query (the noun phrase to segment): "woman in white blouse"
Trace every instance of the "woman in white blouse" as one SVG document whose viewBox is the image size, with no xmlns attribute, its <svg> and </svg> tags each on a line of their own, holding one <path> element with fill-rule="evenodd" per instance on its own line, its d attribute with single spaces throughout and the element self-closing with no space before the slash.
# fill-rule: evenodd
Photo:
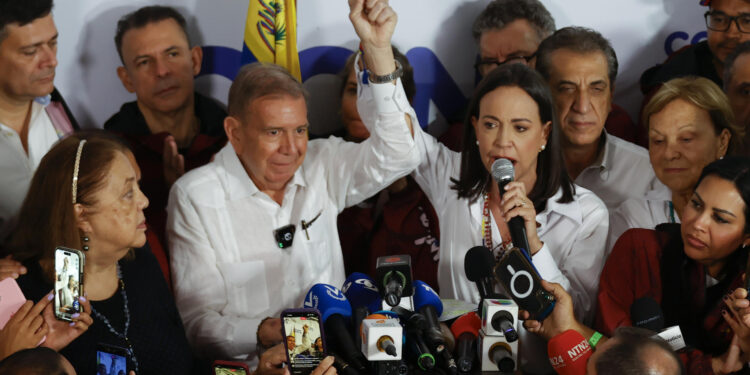
<svg viewBox="0 0 750 375">
<path fill-rule="evenodd" d="M 549 88 L 538 73 L 523 64 L 513 64 L 495 69 L 480 82 L 470 103 L 465 127 L 462 153 L 453 152 L 425 133 L 415 130 L 415 139 L 423 161 L 412 175 L 431 201 L 439 217 L 440 229 L 440 246 L 438 280 L 442 297 L 478 302 L 479 294 L 475 284 L 467 279 L 464 270 L 464 256 L 470 248 L 480 245 L 488 246 L 498 256 L 510 243 L 507 220 L 518 215 L 524 219 L 532 260 L 543 279 L 561 284 L 572 294 L 578 318 L 590 318 L 593 311 L 600 272 L 604 263 L 604 249 L 608 226 L 607 210 L 601 200 L 588 190 L 573 185 L 565 171 L 560 146 L 560 132 Z M 507 185 L 502 199 L 489 171 L 493 162 L 500 158 L 511 159 L 515 170 L 515 181 Z"/>
<path fill-rule="evenodd" d="M 708 79 L 701 77 L 684 77 L 670 80 L 657 91 L 644 108 L 641 122 L 648 128 L 650 160 L 656 176 L 670 191 L 648 192 L 644 199 L 630 199 L 624 202 L 611 215 L 607 249 L 609 253 L 622 233 L 631 228 L 642 228 L 653 229 L 660 223 L 679 223 L 683 209 L 690 198 L 703 168 L 711 162 L 729 154 L 741 153 L 744 129 L 735 124 L 733 113 L 726 96 L 718 86 Z"/>
</svg>

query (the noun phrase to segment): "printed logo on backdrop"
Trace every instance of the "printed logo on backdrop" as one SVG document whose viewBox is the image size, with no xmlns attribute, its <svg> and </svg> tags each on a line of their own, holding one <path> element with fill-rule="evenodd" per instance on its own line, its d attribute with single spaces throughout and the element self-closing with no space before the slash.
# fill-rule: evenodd
<svg viewBox="0 0 750 375">
<path fill-rule="evenodd" d="M 705 30 L 699 32 L 695 34 L 691 37 L 687 32 L 683 31 L 678 31 L 674 32 L 667 37 L 664 44 L 664 49 L 667 56 L 689 44 L 690 45 L 696 44 L 707 38 L 707 33 Z"/>
<path fill-rule="evenodd" d="M 445 118 L 453 118 L 462 111 L 466 104 L 467 99 L 445 67 L 432 50 L 424 47 L 414 47 L 405 54 L 414 68 L 414 78 L 417 89 L 416 95 L 412 104 L 422 127 L 426 127 L 429 121 L 430 100 Z M 336 46 L 317 46 L 299 52 L 299 56 L 301 75 L 303 82 L 313 76 L 320 74 L 336 74 L 342 69 L 347 58 L 354 51 Z M 201 71 L 198 75 L 216 74 L 233 80 L 241 66 L 242 52 L 234 49 L 222 46 L 203 46 L 204 53 Z"/>
</svg>

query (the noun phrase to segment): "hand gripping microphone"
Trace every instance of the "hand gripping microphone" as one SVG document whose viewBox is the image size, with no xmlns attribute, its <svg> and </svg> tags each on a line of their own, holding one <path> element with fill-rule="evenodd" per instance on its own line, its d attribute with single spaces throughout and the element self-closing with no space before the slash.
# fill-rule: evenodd
<svg viewBox="0 0 750 375">
<path fill-rule="evenodd" d="M 491 173 L 493 178 L 498 185 L 500 195 L 504 195 L 504 188 L 506 185 L 514 180 L 514 168 L 512 162 L 507 159 L 502 158 L 494 161 L 491 167 Z M 531 254 L 529 246 L 523 218 L 517 216 L 512 218 L 511 218 L 507 224 L 509 229 L 512 241 L 514 246 L 520 248 L 528 254 Z"/>
<path fill-rule="evenodd" d="M 377 287 L 380 292 L 383 299 L 390 307 L 398 306 L 401 302 L 402 297 L 407 296 L 413 296 L 412 283 L 411 260 L 410 255 L 394 255 L 392 256 L 386 256 L 378 257 L 376 261 Z"/>
<path fill-rule="evenodd" d="M 466 277 L 471 281 L 475 282 L 482 300 L 489 298 L 495 298 L 500 297 L 494 292 L 493 273 L 493 267 L 495 263 L 495 259 L 490 250 L 483 246 L 475 246 L 466 253 L 464 260 L 464 266 Z"/>
<path fill-rule="evenodd" d="M 686 345 L 679 325 L 672 326 L 664 329 L 664 320 L 663 313 L 659 304 L 653 299 L 649 297 L 641 297 L 633 302 L 630 309 L 630 314 L 631 320 L 634 326 L 644 328 L 657 333 L 656 335 L 667 342 L 675 351 L 679 350 L 685 347 Z"/>
<path fill-rule="evenodd" d="M 481 327 L 481 320 L 475 312 L 470 312 L 457 318 L 451 326 L 451 330 L 457 341 L 457 352 L 458 358 L 457 365 L 459 370 L 464 373 L 470 372 L 474 366 L 474 362 L 477 357 L 477 351 L 476 344 L 480 327 Z"/>
<path fill-rule="evenodd" d="M 453 374 L 457 373 L 458 369 L 454 360 L 450 352 L 446 347 L 446 343 L 443 337 L 438 318 L 442 313 L 443 309 L 443 305 L 437 293 L 428 285 L 422 281 L 418 280 L 413 282 L 414 292 L 414 304 L 415 310 L 424 315 L 427 325 L 426 329 L 422 332 L 432 350 L 441 359 L 441 365 Z"/>
<path fill-rule="evenodd" d="M 555 336 L 549 340 L 547 348 L 549 360 L 552 366 L 559 375 L 585 375 L 587 362 L 592 353 L 591 347 L 586 339 L 579 333 L 574 330 L 568 330 Z"/>
<path fill-rule="evenodd" d="M 306 295 L 304 303 L 304 307 L 317 309 L 321 314 L 321 318 L 324 323 L 326 338 L 328 343 L 334 343 L 343 360 L 349 363 L 351 367 L 358 371 L 366 371 L 365 365 L 366 361 L 363 357 L 357 350 L 349 332 L 350 322 L 352 312 L 351 307 L 345 296 L 341 291 L 333 286 L 325 284 L 315 284 Z"/>
<path fill-rule="evenodd" d="M 353 330 L 355 337 L 355 343 L 358 349 L 362 349 L 358 346 L 361 344 L 360 327 L 363 319 L 372 312 L 380 310 L 382 305 L 382 300 L 374 281 L 366 274 L 355 272 L 347 278 L 342 287 L 342 291 L 351 305 L 353 312 L 352 322 L 353 324 Z"/>
</svg>

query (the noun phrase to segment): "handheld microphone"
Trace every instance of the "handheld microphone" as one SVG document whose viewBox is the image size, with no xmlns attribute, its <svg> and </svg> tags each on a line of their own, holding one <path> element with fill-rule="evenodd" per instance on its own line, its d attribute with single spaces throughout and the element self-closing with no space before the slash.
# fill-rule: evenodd
<svg viewBox="0 0 750 375">
<path fill-rule="evenodd" d="M 633 302 L 630 309 L 630 314 L 631 320 L 634 326 L 644 328 L 657 333 L 655 334 L 665 341 L 676 351 L 681 349 L 686 346 L 682 332 L 678 324 L 664 329 L 664 317 L 660 305 L 653 299 L 649 297 L 641 297 Z"/>
<path fill-rule="evenodd" d="M 429 285 L 424 282 L 416 279 L 413 283 L 414 291 L 414 309 L 424 315 L 427 325 L 423 333 L 428 343 L 433 351 L 441 360 L 441 364 L 451 373 L 457 373 L 458 369 L 450 351 L 446 347 L 446 343 L 443 337 L 438 318 L 442 313 L 443 309 L 443 305 L 438 295 Z"/>
<path fill-rule="evenodd" d="M 374 281 L 368 275 L 358 272 L 354 272 L 348 276 L 342 287 L 342 291 L 350 303 L 353 311 L 352 322 L 356 345 L 362 344 L 360 329 L 363 319 L 372 312 L 380 310 L 382 304 L 382 300 Z M 362 349 L 358 346 L 357 349 Z"/>
<path fill-rule="evenodd" d="M 329 351 L 329 355 L 334 356 L 334 366 L 336 369 L 338 374 L 347 375 L 362 375 L 358 371 L 351 367 L 349 363 L 342 359 L 340 355 L 334 352 Z"/>
<path fill-rule="evenodd" d="M 471 281 L 476 283 L 481 299 L 494 298 L 498 297 L 494 291 L 493 274 L 493 267 L 495 260 L 490 250 L 483 246 L 475 246 L 468 250 L 464 259 L 464 266 L 466 277 Z"/>
<path fill-rule="evenodd" d="M 500 196 L 504 195 L 504 188 L 506 185 L 514 180 L 514 168 L 512 162 L 507 159 L 502 158 L 494 161 L 491 167 L 491 173 L 493 178 L 498 185 Z M 528 254 L 530 254 L 530 249 L 524 224 L 523 218 L 517 216 L 510 219 L 507 223 L 511 237 L 514 246 L 520 248 Z"/>
<path fill-rule="evenodd" d="M 549 340 L 547 348 L 548 353 L 548 357 L 552 366 L 559 375 L 582 375 L 586 374 L 586 367 L 588 359 L 592 354 L 592 350 L 587 340 L 579 333 L 574 330 L 568 330 L 555 336 Z"/>
<path fill-rule="evenodd" d="M 515 320 L 512 314 L 506 310 L 500 310 L 493 315 L 491 319 L 491 325 L 493 329 L 497 331 L 502 332 L 504 336 L 508 342 L 513 342 L 518 340 L 518 335 L 515 329 L 514 324 Z"/>
<path fill-rule="evenodd" d="M 458 358 L 457 365 L 459 370 L 464 373 L 470 372 L 474 365 L 474 361 L 477 357 L 477 352 L 476 343 L 481 325 L 481 321 L 478 315 L 474 312 L 470 312 L 457 318 L 451 326 L 451 330 L 457 341 L 457 352 Z"/>
<path fill-rule="evenodd" d="M 410 349 L 416 363 L 423 371 L 428 371 L 434 368 L 436 362 L 434 357 L 428 346 L 423 339 L 423 332 L 427 326 L 426 318 L 422 314 L 408 310 L 399 306 L 394 306 L 392 311 L 398 314 L 399 318 L 406 328 L 406 339 L 407 347 Z"/>
<path fill-rule="evenodd" d="M 412 283 L 411 260 L 410 255 L 395 255 L 393 256 L 386 256 L 378 257 L 376 261 L 376 271 L 378 283 L 376 285 L 384 301 L 391 307 L 398 306 L 403 296 L 413 296 Z"/>
<path fill-rule="evenodd" d="M 664 317 L 660 306 L 653 298 L 647 297 L 642 297 L 637 299 L 631 304 L 630 311 L 630 315 L 633 326 L 647 329 L 654 332 L 658 332 L 664 328 Z"/>
<path fill-rule="evenodd" d="M 333 286 L 325 284 L 315 284 L 306 295 L 303 307 L 314 308 L 321 312 L 321 318 L 324 323 L 325 333 L 329 343 L 333 341 L 341 354 L 343 360 L 347 361 L 356 371 L 366 371 L 365 361 L 363 357 L 357 350 L 348 329 L 352 313 L 351 306 L 342 292 Z"/>
</svg>

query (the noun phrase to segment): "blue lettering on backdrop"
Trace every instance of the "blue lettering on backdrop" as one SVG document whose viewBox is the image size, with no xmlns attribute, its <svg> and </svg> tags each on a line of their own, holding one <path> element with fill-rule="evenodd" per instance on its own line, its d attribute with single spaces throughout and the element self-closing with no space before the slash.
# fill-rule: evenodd
<svg viewBox="0 0 750 375">
<path fill-rule="evenodd" d="M 428 125 L 429 113 L 429 102 L 432 101 L 444 117 L 451 119 L 461 112 L 466 104 L 467 99 L 447 70 L 434 53 L 426 47 L 414 47 L 405 54 L 413 66 L 417 67 L 414 71 L 414 78 L 417 90 L 413 103 L 420 124 L 423 128 Z M 342 69 L 347 58 L 353 52 L 345 48 L 334 46 L 316 46 L 300 52 L 300 63 L 303 82 L 316 74 L 336 74 Z M 202 68 L 199 75 L 216 74 L 231 80 L 236 76 L 242 60 L 243 52 L 225 46 L 203 46 L 203 55 Z"/>
<path fill-rule="evenodd" d="M 702 31 L 697 33 L 690 39 L 689 33 L 682 31 L 676 31 L 669 35 L 666 39 L 664 45 L 664 49 L 667 56 L 669 56 L 676 51 L 674 48 L 674 43 L 677 39 L 686 41 L 690 40 L 690 44 L 696 44 L 698 43 L 707 37 L 707 31 Z"/>
</svg>

